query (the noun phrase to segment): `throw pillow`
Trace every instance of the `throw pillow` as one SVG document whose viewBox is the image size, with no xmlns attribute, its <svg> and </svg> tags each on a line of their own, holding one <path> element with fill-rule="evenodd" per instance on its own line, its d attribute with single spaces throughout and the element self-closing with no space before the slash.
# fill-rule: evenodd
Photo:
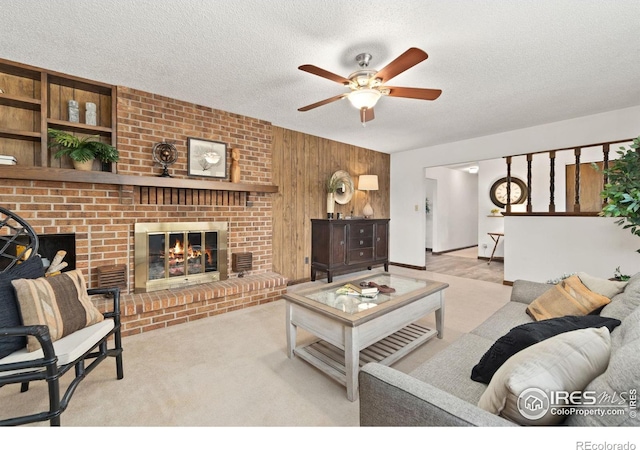
<svg viewBox="0 0 640 450">
<path fill-rule="evenodd" d="M 620 324 L 620 320 L 594 315 L 584 316 L 566 316 L 538 321 L 517 326 L 513 328 L 506 334 L 498 339 L 482 357 L 478 363 L 472 370 L 471 379 L 478 382 L 489 384 L 496 371 L 512 356 L 525 348 L 561 333 L 587 328 L 597 328 L 605 326 L 610 332 Z"/>
<path fill-rule="evenodd" d="M 609 330 L 605 327 L 576 330 L 560 334 L 528 347 L 510 358 L 495 374 L 491 382 L 479 400 L 478 406 L 494 414 L 500 415 L 516 423 L 523 425 L 553 425 L 561 423 L 565 418 L 560 415 L 554 415 L 552 406 L 548 397 L 548 393 L 562 391 L 570 392 L 583 390 L 592 380 L 604 372 L 608 365 L 611 351 Z M 539 404 L 532 407 L 532 400 Z"/>
<path fill-rule="evenodd" d="M 615 334 L 611 336 L 611 357 L 606 371 L 588 384 L 584 390 L 595 392 L 599 399 L 595 407 L 603 409 L 609 409 L 613 406 L 623 408 L 623 413 L 613 414 L 572 414 L 564 424 L 572 426 L 605 427 L 623 426 L 628 427 L 640 427 L 640 418 L 637 414 L 637 402 L 634 406 L 632 402 L 637 393 L 640 377 L 640 307 L 633 312 L 625 317 Z"/>
<path fill-rule="evenodd" d="M 23 279 L 11 281 L 16 290 L 24 325 L 30 325 L 43 324 L 48 326 L 52 341 L 55 341 L 85 327 L 102 321 L 104 317 L 91 301 L 88 295 L 84 278 L 80 270 L 74 270 L 51 277 L 31 280 Z M 41 347 L 36 338 L 31 336 L 27 340 L 27 348 L 29 352 L 37 350 Z"/>
<path fill-rule="evenodd" d="M 22 321 L 15 291 L 11 283 L 13 280 L 22 278 L 31 279 L 42 277 L 45 271 L 40 256 L 33 256 L 26 261 L 13 267 L 4 273 L 0 273 L 0 327 L 17 327 L 22 325 Z M 26 346 L 26 338 L 23 336 L 13 336 L 0 338 L 0 359 Z"/>
<path fill-rule="evenodd" d="M 597 310 L 610 302 L 611 299 L 591 291 L 583 285 L 576 274 L 564 280 L 561 285 L 557 285 L 537 298 L 527 307 L 526 311 L 535 321 L 568 315 L 587 315 Z"/>
<path fill-rule="evenodd" d="M 616 281 L 594 277 L 583 272 L 578 272 L 577 275 L 582 283 L 590 290 L 611 299 L 616 295 L 622 292 L 625 288 L 628 282 L 626 281 Z"/>
</svg>

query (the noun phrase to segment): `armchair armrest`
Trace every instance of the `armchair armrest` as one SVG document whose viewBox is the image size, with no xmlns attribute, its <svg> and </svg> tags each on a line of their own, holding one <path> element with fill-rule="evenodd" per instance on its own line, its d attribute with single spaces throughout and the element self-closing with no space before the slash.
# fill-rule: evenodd
<svg viewBox="0 0 640 450">
<path fill-rule="evenodd" d="M 503 418 L 490 413 L 433 386 L 392 368 L 376 363 L 367 363 L 359 372 L 360 426 L 515 426 L 515 424 Z"/>
<path fill-rule="evenodd" d="M 120 325 L 120 289 L 116 287 L 117 288 L 91 288 L 87 290 L 88 295 L 103 295 L 112 296 L 113 301 L 111 310 L 103 313 L 105 318 L 113 318 L 117 326 Z"/>
</svg>

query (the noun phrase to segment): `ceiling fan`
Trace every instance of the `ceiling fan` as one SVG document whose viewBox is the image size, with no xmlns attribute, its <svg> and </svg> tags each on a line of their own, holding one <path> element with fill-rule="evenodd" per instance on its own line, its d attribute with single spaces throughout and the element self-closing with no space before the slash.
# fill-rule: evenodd
<svg viewBox="0 0 640 450">
<path fill-rule="evenodd" d="M 382 96 L 399 97 L 423 100 L 434 100 L 438 98 L 442 91 L 438 89 L 431 89 L 387 86 L 386 83 L 396 76 L 428 58 L 427 53 L 417 48 L 410 48 L 379 71 L 367 68 L 373 56 L 367 53 L 361 53 L 355 57 L 360 69 L 354 72 L 347 78 L 335 74 L 313 65 L 302 65 L 298 69 L 322 77 L 349 87 L 350 91 L 303 107 L 297 110 L 303 112 L 346 98 L 360 111 L 360 119 L 364 127 L 367 121 L 374 120 L 374 106 Z"/>
</svg>

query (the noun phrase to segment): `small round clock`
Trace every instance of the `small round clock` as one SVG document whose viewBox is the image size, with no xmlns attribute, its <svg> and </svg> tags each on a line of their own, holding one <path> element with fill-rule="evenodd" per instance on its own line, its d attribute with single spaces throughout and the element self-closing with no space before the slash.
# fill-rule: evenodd
<svg viewBox="0 0 640 450">
<path fill-rule="evenodd" d="M 500 208 L 504 208 L 507 203 L 507 178 L 504 177 L 494 182 L 490 189 L 490 198 L 493 203 Z M 511 177 L 510 190 L 510 204 L 521 204 L 526 200 L 527 194 L 527 187 L 524 181 L 518 178 Z"/>
</svg>

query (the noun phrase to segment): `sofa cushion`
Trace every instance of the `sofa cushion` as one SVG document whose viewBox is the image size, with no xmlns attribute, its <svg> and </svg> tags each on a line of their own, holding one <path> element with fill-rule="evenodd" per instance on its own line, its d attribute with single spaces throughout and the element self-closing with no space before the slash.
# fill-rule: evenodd
<svg viewBox="0 0 640 450">
<path fill-rule="evenodd" d="M 640 381 L 640 307 L 624 319 L 611 337 L 612 349 L 609 365 L 604 373 L 593 380 L 586 386 L 585 390 L 594 392 L 599 398 L 603 396 L 608 397 L 609 401 L 601 401 L 596 406 L 604 408 L 610 408 L 614 405 L 619 405 L 622 397 L 628 400 L 631 393 L 635 390 L 636 397 Z M 572 415 L 567 419 L 566 424 L 576 426 L 640 426 L 640 417 L 631 413 L 626 401 L 622 404 L 625 414 L 583 415 Z"/>
<path fill-rule="evenodd" d="M 475 329 L 470 332 L 473 334 L 491 340 L 492 343 L 515 327 L 524 323 L 529 323 L 533 321 L 530 316 L 527 315 L 526 310 L 527 305 L 519 302 L 511 301 L 503 306 Z"/>
<path fill-rule="evenodd" d="M 560 334 L 533 345 L 517 353 L 498 369 L 478 403 L 478 407 L 523 425 L 551 425 L 560 423 L 564 420 L 563 416 L 553 414 L 548 402 L 536 411 L 526 409 L 527 403 L 535 394 L 546 393 L 553 391 L 576 391 L 584 389 L 591 381 L 606 370 L 611 352 L 609 330 L 605 327 L 576 330 Z M 519 411 L 522 407 L 526 416 Z"/>
<path fill-rule="evenodd" d="M 609 298 L 612 298 L 616 295 L 622 292 L 627 284 L 627 281 L 618 281 L 605 279 L 592 276 L 583 272 L 578 272 L 577 275 L 580 280 L 589 290 Z"/>
<path fill-rule="evenodd" d="M 527 308 L 527 313 L 535 320 L 541 320 L 569 315 L 586 315 L 598 310 L 611 301 L 609 298 L 589 290 L 580 280 L 576 275 L 568 278 L 533 301 Z"/>
<path fill-rule="evenodd" d="M 423 363 L 411 372 L 410 375 L 434 386 L 472 404 L 476 404 L 487 385 L 471 380 L 468 375 L 475 363 L 488 349 L 494 341 L 469 334 L 465 334 L 441 351 Z"/>
<path fill-rule="evenodd" d="M 623 320 L 637 309 L 640 305 L 640 272 L 630 278 L 624 290 L 624 291 L 612 298 L 611 302 L 602 309 L 600 313 L 603 316 L 616 318 L 620 320 Z"/>
<path fill-rule="evenodd" d="M 0 273 L 0 327 L 17 327 L 22 325 L 22 320 L 14 288 L 11 282 L 16 279 L 32 279 L 44 276 L 44 269 L 40 256 L 33 256 L 26 261 L 11 268 L 5 273 Z M 26 337 L 22 336 L 13 336 L 0 339 L 0 359 L 26 346 Z"/>
<path fill-rule="evenodd" d="M 93 304 L 88 295 L 84 278 L 80 270 L 73 270 L 49 278 L 27 279 L 20 279 L 11 281 L 15 288 L 24 324 L 29 325 L 43 324 L 48 326 L 51 339 L 55 341 L 85 327 L 103 321 L 104 317 Z M 27 349 L 31 352 L 39 349 L 40 345 L 35 337 L 29 336 L 27 340 Z"/>
<path fill-rule="evenodd" d="M 495 373 L 509 358 L 527 347 L 564 332 L 587 328 L 606 326 L 610 332 L 621 323 L 619 320 L 595 315 L 585 316 L 567 316 L 519 325 L 497 340 L 473 368 L 471 374 L 472 380 L 488 384 Z"/>
</svg>

